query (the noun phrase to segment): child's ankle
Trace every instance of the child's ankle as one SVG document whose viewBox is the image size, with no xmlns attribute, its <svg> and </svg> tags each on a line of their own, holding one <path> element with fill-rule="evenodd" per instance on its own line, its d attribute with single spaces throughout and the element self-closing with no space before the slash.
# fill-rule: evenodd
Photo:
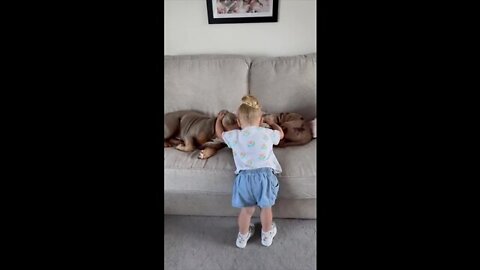
<svg viewBox="0 0 480 270">
<path fill-rule="evenodd" d="M 273 226 L 271 225 L 269 230 L 264 230 L 266 229 L 262 228 L 262 232 L 266 233 L 272 231 L 273 230 Z"/>
</svg>

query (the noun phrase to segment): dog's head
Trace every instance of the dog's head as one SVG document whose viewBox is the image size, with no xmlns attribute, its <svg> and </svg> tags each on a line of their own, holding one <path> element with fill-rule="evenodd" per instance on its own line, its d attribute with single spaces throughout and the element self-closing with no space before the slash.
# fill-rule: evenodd
<svg viewBox="0 0 480 270">
<path fill-rule="evenodd" d="M 236 115 L 226 110 L 225 110 L 220 111 L 225 113 L 224 119 L 223 117 L 222 121 L 222 125 L 226 131 L 229 131 L 235 129 L 239 129 L 238 122 L 237 124 L 237 119 Z"/>
<path fill-rule="evenodd" d="M 266 113 L 262 115 L 264 122 L 269 122 L 269 121 L 273 122 L 277 124 L 279 123 L 278 119 L 278 115 L 276 114 L 270 114 Z"/>
<path fill-rule="evenodd" d="M 281 123 L 282 124 L 287 122 L 300 120 L 302 121 L 304 120 L 303 116 L 297 113 L 285 112 L 287 113 L 280 113 L 278 117 L 279 123 Z"/>
</svg>

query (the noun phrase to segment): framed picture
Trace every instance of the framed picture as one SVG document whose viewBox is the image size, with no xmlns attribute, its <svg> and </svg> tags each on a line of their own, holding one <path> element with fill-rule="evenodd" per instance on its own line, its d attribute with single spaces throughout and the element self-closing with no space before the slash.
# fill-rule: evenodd
<svg viewBox="0 0 480 270">
<path fill-rule="evenodd" d="M 207 4 L 208 20 L 209 24 L 219 24 L 242 23 L 251 23 L 274 22 L 278 22 L 278 0 L 206 0 Z"/>
</svg>

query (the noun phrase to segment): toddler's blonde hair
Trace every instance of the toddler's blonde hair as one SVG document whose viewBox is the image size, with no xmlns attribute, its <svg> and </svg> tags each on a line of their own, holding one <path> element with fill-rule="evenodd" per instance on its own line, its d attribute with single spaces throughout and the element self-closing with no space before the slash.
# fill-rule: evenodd
<svg viewBox="0 0 480 270">
<path fill-rule="evenodd" d="M 257 98 L 251 95 L 247 95 L 243 97 L 242 98 L 242 103 L 239 108 L 238 111 L 238 118 L 243 122 L 245 122 L 249 124 L 253 124 L 257 121 L 259 121 L 262 116 L 261 106 Z"/>
</svg>

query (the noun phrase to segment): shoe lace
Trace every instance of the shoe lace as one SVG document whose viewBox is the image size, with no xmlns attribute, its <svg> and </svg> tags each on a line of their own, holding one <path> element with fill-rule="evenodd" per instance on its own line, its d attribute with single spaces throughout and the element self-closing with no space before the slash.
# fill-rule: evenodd
<svg viewBox="0 0 480 270">
<path fill-rule="evenodd" d="M 242 243 L 245 241 L 246 241 L 247 237 L 248 238 L 248 234 L 246 238 L 245 236 L 245 238 L 239 234 L 238 237 L 239 242 Z"/>
<path fill-rule="evenodd" d="M 251 234 L 252 236 L 253 228 L 252 229 L 250 226 L 249 231 L 246 237 L 244 237 L 239 234 L 238 235 L 237 239 L 238 239 L 240 243 L 242 243 L 248 239 Z"/>
<path fill-rule="evenodd" d="M 262 239 L 263 241 L 267 241 L 269 237 L 270 238 L 273 234 L 273 230 L 266 233 L 264 232 L 262 232 Z"/>
<path fill-rule="evenodd" d="M 264 233 L 262 239 L 263 241 L 267 241 L 268 237 L 269 239 L 270 233 Z"/>
</svg>

